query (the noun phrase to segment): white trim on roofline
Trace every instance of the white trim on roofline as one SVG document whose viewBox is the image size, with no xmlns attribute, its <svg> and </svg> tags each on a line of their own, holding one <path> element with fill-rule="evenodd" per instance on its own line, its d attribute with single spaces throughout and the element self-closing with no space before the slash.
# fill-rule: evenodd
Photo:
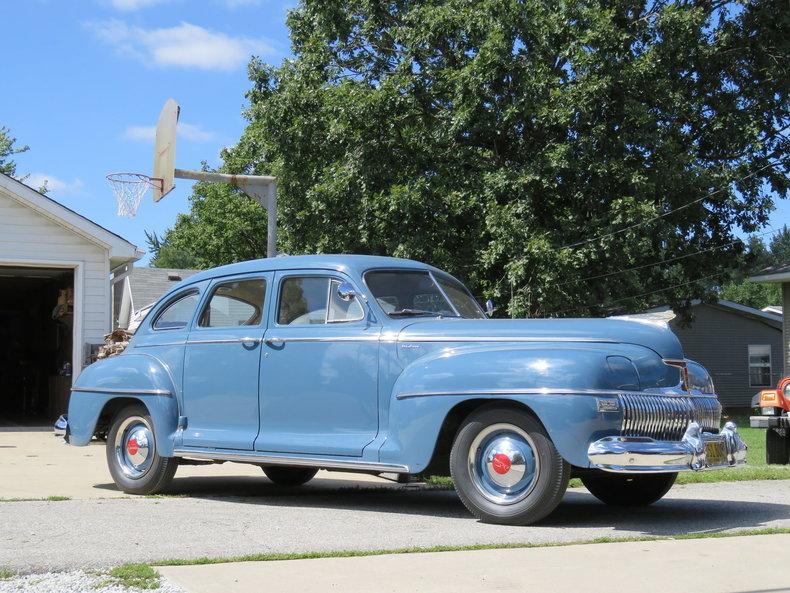
<svg viewBox="0 0 790 593">
<path fill-rule="evenodd" d="M 691 306 L 697 306 L 701 304 L 706 304 L 712 306 L 716 306 L 737 311 L 749 315 L 765 319 L 769 321 L 781 324 L 783 319 L 783 315 L 764 311 L 734 302 L 722 299 L 711 303 L 704 303 L 699 299 L 694 299 L 690 302 Z M 648 309 L 642 313 L 653 313 L 666 311 L 670 309 L 668 305 Z"/>
<path fill-rule="evenodd" d="M 761 283 L 766 282 L 774 282 L 774 283 L 790 281 L 790 272 L 780 272 L 782 273 L 770 274 L 765 274 L 752 276 L 748 278 L 748 281 L 753 282 Z"/>
<path fill-rule="evenodd" d="M 5 190 L 3 194 L 20 204 L 31 209 L 59 225 L 79 235 L 90 242 L 108 250 L 110 258 L 116 260 L 137 261 L 144 253 L 133 244 L 112 232 L 30 187 L 22 182 L 4 174 L 0 174 L 0 189 Z"/>
</svg>

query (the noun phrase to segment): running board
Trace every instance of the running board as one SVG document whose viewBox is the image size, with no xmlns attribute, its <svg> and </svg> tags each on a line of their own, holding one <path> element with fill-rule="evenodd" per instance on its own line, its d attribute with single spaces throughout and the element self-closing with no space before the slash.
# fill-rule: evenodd
<svg viewBox="0 0 790 593">
<path fill-rule="evenodd" d="M 312 467 L 320 469 L 334 469 L 369 472 L 405 473 L 411 473 L 408 467 L 403 465 L 363 461 L 348 461 L 315 457 L 294 457 L 283 455 L 271 454 L 229 452 L 213 449 L 178 449 L 173 452 L 174 457 L 204 460 L 229 461 L 234 462 L 269 465 Z"/>
</svg>

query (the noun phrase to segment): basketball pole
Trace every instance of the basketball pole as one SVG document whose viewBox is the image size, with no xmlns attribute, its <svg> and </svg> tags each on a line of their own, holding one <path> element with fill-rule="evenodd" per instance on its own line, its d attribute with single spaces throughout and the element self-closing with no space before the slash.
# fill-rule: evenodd
<svg viewBox="0 0 790 593">
<path fill-rule="evenodd" d="M 268 217 L 267 224 L 267 257 L 276 257 L 277 253 L 276 241 L 277 227 L 277 204 L 276 177 L 257 175 L 239 175 L 181 169 L 175 168 L 174 173 L 175 178 L 217 183 L 227 183 L 242 190 L 246 194 L 256 200 L 267 212 Z"/>
</svg>

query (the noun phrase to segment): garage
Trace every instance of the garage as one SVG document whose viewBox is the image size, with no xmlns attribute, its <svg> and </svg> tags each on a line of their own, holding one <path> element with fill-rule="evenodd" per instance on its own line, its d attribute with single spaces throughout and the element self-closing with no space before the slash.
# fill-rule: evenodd
<svg viewBox="0 0 790 593">
<path fill-rule="evenodd" d="M 114 233 L 13 178 L 0 174 L 0 425 L 26 425 L 48 423 L 66 411 L 71 384 L 84 366 L 91 363 L 97 348 L 111 329 L 112 312 L 111 277 L 119 269 L 128 270 L 142 254 L 133 244 Z"/>
</svg>

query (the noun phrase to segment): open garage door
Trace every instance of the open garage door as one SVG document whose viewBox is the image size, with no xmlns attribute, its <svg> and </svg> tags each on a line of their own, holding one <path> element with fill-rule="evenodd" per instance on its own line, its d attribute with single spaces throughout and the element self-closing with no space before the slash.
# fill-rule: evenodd
<svg viewBox="0 0 790 593">
<path fill-rule="evenodd" d="M 74 270 L 68 268 L 0 267 L 0 423 L 27 424 L 50 422 L 66 411 L 74 364 L 73 357 L 74 315 Z"/>
</svg>

